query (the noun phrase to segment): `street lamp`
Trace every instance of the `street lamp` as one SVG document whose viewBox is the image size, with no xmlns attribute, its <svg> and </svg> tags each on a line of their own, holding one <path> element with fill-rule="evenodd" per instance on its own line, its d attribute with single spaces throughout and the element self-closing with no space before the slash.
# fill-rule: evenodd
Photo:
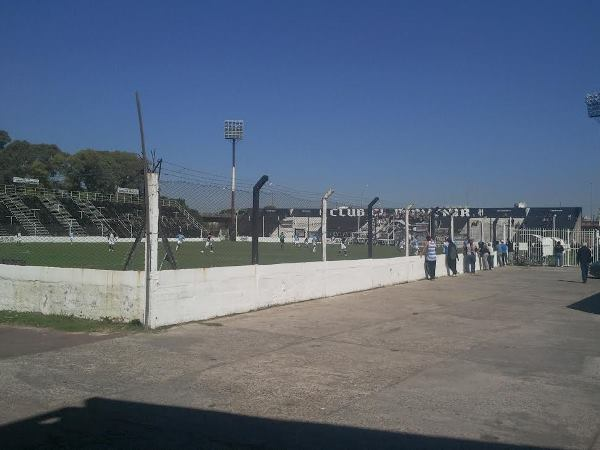
<svg viewBox="0 0 600 450">
<path fill-rule="evenodd" d="M 244 122 L 241 120 L 225 120 L 224 125 L 224 136 L 226 140 L 232 140 L 232 172 L 231 195 L 231 207 L 230 216 L 231 216 L 229 232 L 230 232 L 230 240 L 235 241 L 236 239 L 236 233 L 233 225 L 235 221 L 235 197 L 236 183 L 235 185 L 236 175 L 235 171 L 236 167 L 236 141 L 242 139 L 243 134 Z"/>
</svg>

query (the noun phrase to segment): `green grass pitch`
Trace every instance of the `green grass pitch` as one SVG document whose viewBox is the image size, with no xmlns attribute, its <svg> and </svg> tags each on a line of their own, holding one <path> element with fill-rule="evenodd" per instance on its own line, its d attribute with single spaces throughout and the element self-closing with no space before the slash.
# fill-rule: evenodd
<svg viewBox="0 0 600 450">
<path fill-rule="evenodd" d="M 0 243 L 0 262 L 7 264 L 18 264 L 38 266 L 89 268 L 112 270 L 122 270 L 127 255 L 132 243 L 119 243 L 115 245 L 115 250 L 110 252 L 106 243 L 75 243 Z M 246 265 L 251 264 L 251 242 L 214 242 L 214 253 L 210 253 L 203 242 L 185 242 L 175 253 L 176 243 L 170 243 L 176 259 L 178 268 L 199 268 Z M 259 243 L 259 264 L 293 263 L 315 261 L 320 261 L 322 254 L 321 246 L 317 245 L 316 252 L 312 253 L 312 245 L 296 247 L 290 243 L 286 243 L 282 249 L 279 243 Z M 328 260 L 361 259 L 367 258 L 367 245 L 348 245 L 348 256 L 339 253 L 340 245 L 329 245 L 327 250 Z M 404 252 L 390 246 L 373 246 L 373 258 L 385 258 L 403 256 Z M 144 248 L 141 244 L 136 250 L 130 270 L 142 270 L 144 265 Z M 161 242 L 159 248 L 159 266 L 162 261 L 165 253 Z M 169 262 L 165 261 L 162 266 L 162 271 L 171 269 Z"/>
</svg>

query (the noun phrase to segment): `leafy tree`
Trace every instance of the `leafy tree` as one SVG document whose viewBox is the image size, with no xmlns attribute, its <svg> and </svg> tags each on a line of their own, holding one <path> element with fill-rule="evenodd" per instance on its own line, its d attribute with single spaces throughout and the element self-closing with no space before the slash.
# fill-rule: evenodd
<svg viewBox="0 0 600 450">
<path fill-rule="evenodd" d="M 17 141 L 10 142 L 4 149 L 0 151 L 0 183 L 11 183 L 13 177 L 28 177 L 40 179 L 40 184 L 44 186 L 52 186 L 57 183 L 53 179 L 60 175 L 64 169 L 64 162 L 67 155 L 59 149 L 56 145 L 44 144 L 32 144 L 26 141 Z"/>
<path fill-rule="evenodd" d="M 0 149 L 4 149 L 6 145 L 8 145 L 11 141 L 11 139 L 7 131 L 3 130 L 0 130 Z"/>
<path fill-rule="evenodd" d="M 74 190 L 85 189 L 92 191 L 114 192 L 118 186 L 142 189 L 143 185 L 142 163 L 136 154 L 119 151 L 99 151 L 91 149 L 84 149 L 71 156 L 68 160 L 65 172 L 67 187 Z"/>
</svg>

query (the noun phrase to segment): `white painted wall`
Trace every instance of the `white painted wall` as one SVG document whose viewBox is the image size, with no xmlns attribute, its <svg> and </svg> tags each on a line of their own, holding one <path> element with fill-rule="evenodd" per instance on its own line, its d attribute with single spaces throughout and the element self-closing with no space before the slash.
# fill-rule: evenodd
<svg viewBox="0 0 600 450">
<path fill-rule="evenodd" d="M 211 318 L 236 313 L 240 313 L 270 306 L 343 294 L 417 280 L 424 278 L 423 257 L 407 257 L 266 265 L 173 270 L 160 271 L 152 284 L 150 326 L 155 327 Z M 95 319 L 106 317 L 127 321 L 135 319 L 144 320 L 145 300 L 145 272 L 0 265 L 0 309 L 70 315 Z M 436 276 L 446 276 L 443 254 L 438 259 Z M 462 273 L 462 264 L 458 268 Z"/>
<path fill-rule="evenodd" d="M 156 327 L 216 317 L 236 313 L 240 313 L 270 306 L 337 295 L 418 280 L 424 278 L 424 259 L 417 256 L 392 258 L 319 262 L 198 269 L 169 270 L 159 272 L 157 287 L 153 295 L 151 326 Z M 438 257 L 436 276 L 447 276 L 443 255 Z M 462 273 L 462 267 L 459 263 L 457 269 Z"/>
<path fill-rule="evenodd" d="M 0 310 L 10 310 L 26 312 L 40 312 L 46 314 L 58 314 L 97 319 L 108 318 L 124 321 L 143 318 L 144 284 L 144 273 L 131 271 L 108 271 L 102 270 L 25 266 L 0 265 Z"/>
</svg>

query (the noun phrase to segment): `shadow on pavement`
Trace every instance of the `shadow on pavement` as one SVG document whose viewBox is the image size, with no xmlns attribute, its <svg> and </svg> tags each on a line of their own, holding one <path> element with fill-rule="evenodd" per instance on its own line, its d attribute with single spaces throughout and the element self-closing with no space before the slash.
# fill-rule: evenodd
<svg viewBox="0 0 600 450">
<path fill-rule="evenodd" d="M 89 398 L 82 408 L 65 408 L 0 427 L 0 440 L 3 448 L 160 448 L 265 449 L 269 448 L 298 449 L 326 448 L 331 449 L 396 449 L 400 448 L 421 449 L 524 449 L 529 447 L 497 443 L 420 435 L 314 423 L 277 420 L 204 410 L 95 398 Z"/>
<path fill-rule="evenodd" d="M 577 302 L 567 306 L 567 308 L 595 314 L 600 314 L 600 292 L 592 295 Z"/>
</svg>

